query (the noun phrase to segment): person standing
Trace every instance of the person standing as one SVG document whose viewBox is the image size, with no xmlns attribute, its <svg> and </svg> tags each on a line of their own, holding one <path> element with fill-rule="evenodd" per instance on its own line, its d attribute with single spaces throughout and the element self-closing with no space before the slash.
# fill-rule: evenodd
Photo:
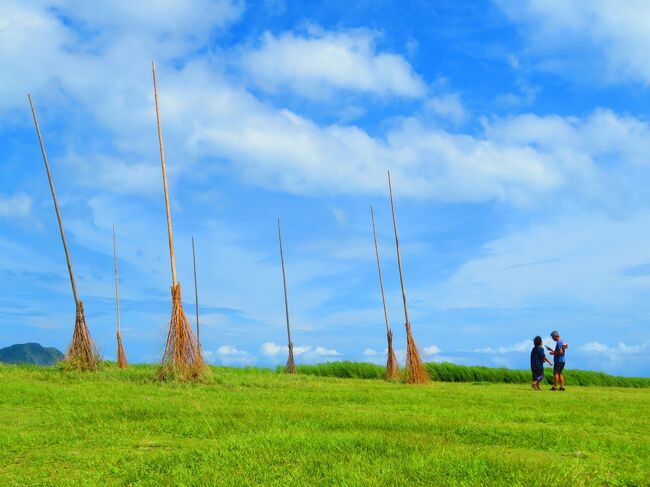
<svg viewBox="0 0 650 487">
<path fill-rule="evenodd" d="M 534 346 L 531 351 L 530 359 L 532 376 L 532 388 L 535 390 L 541 390 L 540 383 L 544 378 L 544 362 L 546 362 L 550 365 L 552 365 L 550 361 L 546 356 L 542 344 L 542 339 L 539 335 L 534 338 Z"/>
<path fill-rule="evenodd" d="M 562 340 L 558 331 L 553 331 L 550 336 L 556 343 L 554 350 L 549 347 L 546 348 L 554 358 L 554 362 L 553 366 L 554 370 L 554 384 L 551 390 L 554 391 L 558 390 L 558 384 L 560 392 L 565 390 L 563 372 L 566 361 L 566 350 L 569 345 Z"/>
</svg>

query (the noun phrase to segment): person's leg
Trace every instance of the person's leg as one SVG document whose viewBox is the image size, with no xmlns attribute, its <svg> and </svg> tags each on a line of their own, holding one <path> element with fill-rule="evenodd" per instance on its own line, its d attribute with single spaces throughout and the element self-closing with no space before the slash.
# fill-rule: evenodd
<svg viewBox="0 0 650 487">
<path fill-rule="evenodd" d="M 564 383 L 563 368 L 564 370 L 564 363 L 561 363 L 560 366 L 559 372 L 559 376 L 560 390 L 565 390 Z"/>
<path fill-rule="evenodd" d="M 559 380 L 559 374 L 555 365 L 554 366 L 554 383 L 552 389 L 552 390 L 556 390 L 558 386 Z"/>
</svg>

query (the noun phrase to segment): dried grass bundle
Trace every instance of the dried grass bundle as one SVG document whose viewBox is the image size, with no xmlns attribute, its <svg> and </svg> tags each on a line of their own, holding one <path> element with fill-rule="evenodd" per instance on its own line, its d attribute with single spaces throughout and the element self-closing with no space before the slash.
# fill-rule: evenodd
<svg viewBox="0 0 650 487">
<path fill-rule="evenodd" d="M 289 374 L 296 374 L 297 372 L 294 358 L 293 349 L 293 345 L 291 342 L 288 348 L 288 359 L 285 368 L 285 372 Z"/>
<path fill-rule="evenodd" d="M 85 370 L 97 370 L 100 361 L 100 357 L 92 341 L 85 319 L 83 303 L 78 300 L 76 308 L 76 317 L 74 330 L 72 339 L 64 359 L 64 361 L 69 367 Z"/>
<path fill-rule="evenodd" d="M 392 331 L 389 329 L 387 332 L 388 352 L 386 368 L 386 380 L 393 380 L 397 379 L 399 372 L 399 367 L 393 347 L 393 340 Z"/>
<path fill-rule="evenodd" d="M 406 322 L 407 344 L 406 369 L 406 382 L 410 384 L 424 384 L 429 383 L 430 379 L 425 365 L 422 361 L 415 342 L 412 335 L 410 323 Z"/>
<path fill-rule="evenodd" d="M 122 342 L 121 334 L 119 330 L 117 333 L 117 363 L 118 367 L 122 369 L 127 367 L 128 363 L 126 357 Z"/>
<path fill-rule="evenodd" d="M 205 364 L 181 302 L 181 287 L 177 282 L 172 288 L 172 310 L 165 350 L 161 368 L 158 373 L 159 378 L 165 380 L 171 380 L 175 379 L 184 381 L 196 379 L 202 376 L 205 370 Z"/>
</svg>

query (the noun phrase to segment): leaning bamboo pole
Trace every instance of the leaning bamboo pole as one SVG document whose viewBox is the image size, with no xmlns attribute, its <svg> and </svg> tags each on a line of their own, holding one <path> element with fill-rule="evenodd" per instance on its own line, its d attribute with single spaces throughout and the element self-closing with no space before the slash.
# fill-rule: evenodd
<svg viewBox="0 0 650 487">
<path fill-rule="evenodd" d="M 121 333 L 120 314 L 118 283 L 118 270 L 116 246 L 115 224 L 113 224 L 112 231 L 113 239 L 115 286 L 116 315 L 117 327 L 117 364 L 119 368 L 124 368 L 128 365 L 122 341 Z"/>
<path fill-rule="evenodd" d="M 152 62 L 152 71 L 154 94 L 156 117 L 165 201 L 172 280 L 171 290 L 172 294 L 172 309 L 166 345 L 162 363 L 158 376 L 162 379 L 172 379 L 187 380 L 199 378 L 203 375 L 205 368 L 201 352 L 193 333 L 181 302 L 181 286 L 177 280 L 171 216 L 163 140 L 160 118 L 155 63 Z"/>
<path fill-rule="evenodd" d="M 387 335 L 387 353 L 386 376 L 386 380 L 393 380 L 397 378 L 399 367 L 393 347 L 393 338 L 392 331 L 390 327 L 384 291 L 379 252 L 374 217 L 374 211 L 372 205 L 370 206 L 374 243 L 376 253 L 379 281 L 381 294 Z"/>
<path fill-rule="evenodd" d="M 408 315 L 407 302 L 404 283 L 399 243 L 393 198 L 390 174 L 388 170 L 388 177 L 389 191 L 394 229 L 398 265 L 403 302 L 407 340 L 406 373 L 406 382 L 413 384 L 423 384 L 429 382 L 429 377 L 425 366 L 422 361 L 415 342 L 412 335 L 411 327 Z"/>
<path fill-rule="evenodd" d="M 193 259 L 194 281 L 195 298 L 196 318 L 196 333 L 197 347 L 201 350 L 200 335 L 199 312 L 198 289 L 197 279 L 196 262 L 195 247 L 194 240 L 194 236 L 192 236 L 192 251 Z"/>
<path fill-rule="evenodd" d="M 296 369 L 293 350 L 293 344 L 291 339 L 290 324 L 288 301 L 286 278 L 281 232 L 280 220 L 278 218 L 278 232 L 281 262 L 283 280 L 285 311 L 287 329 L 288 349 L 288 359 L 285 368 L 286 373 L 293 374 L 297 373 Z"/>
<path fill-rule="evenodd" d="M 78 295 L 75 278 L 73 272 L 71 260 L 55 190 L 52 176 L 37 116 L 31 95 L 27 94 L 30 105 L 48 178 L 61 237 L 64 249 L 76 310 L 75 326 L 72 339 L 67 351 L 64 361 L 71 367 L 86 370 L 95 370 L 101 360 L 92 340 L 86 323 L 83 304 Z"/>
</svg>

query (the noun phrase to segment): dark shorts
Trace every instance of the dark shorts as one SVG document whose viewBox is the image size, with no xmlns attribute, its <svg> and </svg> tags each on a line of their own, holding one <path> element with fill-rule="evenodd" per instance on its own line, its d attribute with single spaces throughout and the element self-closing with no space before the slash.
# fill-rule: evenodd
<svg viewBox="0 0 650 487">
<path fill-rule="evenodd" d="M 563 362 L 556 362 L 553 367 L 555 375 L 556 374 L 562 374 L 565 366 L 565 363 Z"/>
<path fill-rule="evenodd" d="M 532 380 L 537 381 L 541 381 L 544 377 L 544 373 L 543 368 L 539 369 L 532 369 Z"/>
</svg>

